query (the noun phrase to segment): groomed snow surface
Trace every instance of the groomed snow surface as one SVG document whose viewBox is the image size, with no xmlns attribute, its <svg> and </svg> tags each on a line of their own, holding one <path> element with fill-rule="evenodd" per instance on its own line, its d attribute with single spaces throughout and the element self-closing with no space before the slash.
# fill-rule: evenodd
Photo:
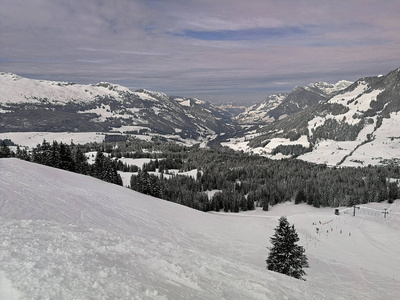
<svg viewBox="0 0 400 300">
<path fill-rule="evenodd" d="M 356 210 L 356 216 L 352 217 L 352 209 L 341 208 L 340 215 L 334 215 L 332 208 L 317 209 L 309 206 L 286 203 L 274 206 L 267 213 L 260 210 L 237 214 L 205 213 L 145 195 L 89 177 L 15 159 L 0 159 L 1 180 L 0 189 L 0 299 L 270 299 L 397 299 L 400 291 L 400 201 L 367 204 Z M 306 282 L 266 270 L 265 260 L 268 254 L 269 241 L 281 215 L 286 215 L 290 223 L 294 224 L 310 261 Z M 390 213 L 384 218 L 382 213 L 385 207 Z"/>
</svg>

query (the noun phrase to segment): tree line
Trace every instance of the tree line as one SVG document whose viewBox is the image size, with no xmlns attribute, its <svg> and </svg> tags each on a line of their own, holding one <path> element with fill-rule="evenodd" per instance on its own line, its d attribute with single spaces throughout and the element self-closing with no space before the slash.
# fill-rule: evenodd
<svg viewBox="0 0 400 300">
<path fill-rule="evenodd" d="M 201 148 L 197 146 L 189 147 L 167 142 L 154 142 L 131 139 L 124 142 L 114 143 L 90 143 L 78 146 L 54 142 L 51 144 L 45 141 L 33 149 L 31 153 L 18 149 L 14 155 L 20 158 L 96 177 L 106 181 L 122 185 L 122 180 L 116 171 L 133 172 L 129 187 L 137 191 L 204 211 L 217 211 L 234 212 L 251 210 L 258 206 L 268 211 L 269 206 L 288 201 L 304 203 L 318 207 L 330 207 L 347 206 L 387 200 L 391 202 L 399 197 L 398 181 L 400 177 L 400 170 L 398 165 L 356 167 L 330 167 L 294 159 L 271 160 L 261 156 L 248 154 L 223 147 Z M 151 158 L 150 162 L 140 167 L 127 164 L 117 160 L 122 157 L 139 158 Z M 97 151 L 94 165 L 88 165 L 84 152 Z M 181 172 L 197 169 L 197 173 L 194 177 L 176 174 L 175 169 Z M 5 150 L 6 146 L 0 146 L 0 155 L 13 155 Z M 208 197 L 208 191 L 215 191 Z"/>
<path fill-rule="evenodd" d="M 50 143 L 45 140 L 42 143 L 33 148 L 31 152 L 26 151 L 26 149 L 18 147 L 15 153 L 9 149 L 9 147 L 3 143 L 0 148 L 0 157 L 16 157 L 25 160 L 61 169 L 95 177 L 104 181 L 120 185 L 122 185 L 122 180 L 117 171 L 117 165 L 116 161 L 105 155 L 102 151 L 97 151 L 95 162 L 91 165 L 87 162 L 87 158 L 82 150 L 82 147 L 73 144 L 69 145 L 64 143 L 58 143 L 56 140 Z"/>
<path fill-rule="evenodd" d="M 142 186 L 149 186 L 153 188 L 146 188 L 144 193 L 152 195 L 205 211 L 213 210 L 218 211 L 234 212 L 254 209 L 258 205 L 267 211 L 271 205 L 287 201 L 293 201 L 298 204 L 303 202 L 316 207 L 326 207 L 349 206 L 370 202 L 393 201 L 399 197 L 398 181 L 400 176 L 400 170 L 397 165 L 356 167 L 330 167 L 294 159 L 273 160 L 258 156 L 235 151 L 224 147 L 206 148 L 193 147 L 191 148 L 175 146 L 171 148 L 164 144 L 158 148 L 157 144 L 140 142 L 144 148 L 153 150 L 144 152 L 146 157 L 155 158 L 148 164 L 144 165 L 142 170 L 137 175 L 133 175 L 131 181 L 131 189 L 144 192 Z M 181 171 L 198 170 L 196 178 L 180 175 L 169 174 L 167 165 Z M 121 150 L 131 151 L 129 142 L 122 147 L 118 147 L 120 154 L 125 155 Z M 209 200 L 206 191 L 219 190 Z M 163 176 L 150 175 L 146 173 L 157 170 Z"/>
</svg>

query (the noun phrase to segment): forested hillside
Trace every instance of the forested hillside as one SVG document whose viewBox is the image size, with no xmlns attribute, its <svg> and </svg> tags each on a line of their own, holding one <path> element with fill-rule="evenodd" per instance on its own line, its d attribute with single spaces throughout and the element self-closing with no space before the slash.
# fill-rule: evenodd
<svg viewBox="0 0 400 300">
<path fill-rule="evenodd" d="M 232 150 L 225 147 L 217 147 L 209 149 L 179 146 L 172 143 L 155 143 L 136 140 L 124 143 L 119 143 L 117 148 L 112 144 L 97 145 L 93 144 L 87 145 L 88 149 L 104 150 L 117 159 L 123 157 L 140 158 L 144 157 L 153 159 L 150 163 L 146 164 L 141 168 L 128 166 L 118 162 L 116 167 L 121 171 L 139 171 L 131 178 L 131 187 L 135 190 L 204 211 L 219 210 L 235 212 L 254 209 L 254 205 L 262 206 L 266 211 L 270 205 L 287 201 L 304 202 L 317 207 L 324 206 L 330 206 L 351 205 L 370 202 L 396 199 L 398 195 L 398 188 L 397 181 L 400 176 L 399 166 L 390 166 L 380 167 L 372 166 L 364 168 L 331 168 L 324 165 L 319 165 L 293 159 L 279 160 L 273 160 Z M 168 169 L 178 169 L 183 172 L 197 169 L 197 178 L 170 173 Z M 205 191 L 218 191 L 209 199 Z M 158 174 L 172 174 L 166 177 Z"/>
<path fill-rule="evenodd" d="M 93 143 L 82 146 L 43 142 L 34 149 L 29 156 L 25 151 L 18 150 L 16 156 L 27 160 L 93 176 L 106 181 L 122 184 L 121 179 L 117 172 L 132 172 L 130 187 L 134 190 L 203 211 L 216 211 L 235 212 L 251 210 L 258 206 L 262 206 L 264 210 L 268 210 L 269 206 L 288 201 L 303 202 L 316 207 L 333 207 L 388 200 L 392 201 L 399 196 L 398 181 L 400 177 L 399 166 L 371 166 L 363 168 L 340 168 L 306 162 L 294 159 L 274 160 L 231 150 L 225 147 L 218 147 L 207 149 L 196 147 L 186 147 L 171 143 L 157 143 L 138 140 L 131 140 L 123 143 Z M 128 158 L 151 158 L 150 162 L 142 166 L 128 165 L 119 160 L 123 157 Z M 89 151 L 98 151 L 94 165 L 88 164 L 83 154 Z M 177 174 L 171 169 L 183 171 L 197 170 L 197 176 L 192 177 Z M 213 191 L 209 197 L 207 191 Z"/>
<path fill-rule="evenodd" d="M 169 152 L 163 152 L 166 162 L 173 162 L 181 164 L 181 169 L 187 171 L 193 169 L 198 169 L 197 178 L 177 175 L 169 178 L 145 174 L 149 171 L 155 171 L 160 164 L 155 163 L 145 167 L 139 175 L 132 178 L 132 187 L 140 192 L 143 186 L 151 186 L 147 193 L 152 194 L 151 190 L 155 191 L 154 195 L 198 209 L 206 211 L 211 210 L 220 210 L 236 212 L 243 210 L 254 209 L 254 203 L 268 210 L 268 206 L 287 201 L 305 202 L 316 207 L 350 205 L 370 202 L 396 199 L 398 195 L 397 180 L 400 174 L 398 166 L 355 168 L 330 168 L 325 165 L 319 165 L 293 159 L 278 161 L 236 152 L 222 148 L 209 150 L 203 149 L 193 149 L 189 151 Z M 204 191 L 219 190 L 209 201 Z M 155 156 L 160 158 L 160 153 Z"/>
</svg>

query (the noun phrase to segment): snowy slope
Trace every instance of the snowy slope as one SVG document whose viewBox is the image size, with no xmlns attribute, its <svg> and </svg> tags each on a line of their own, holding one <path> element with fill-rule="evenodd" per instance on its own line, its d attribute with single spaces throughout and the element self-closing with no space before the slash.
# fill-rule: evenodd
<svg viewBox="0 0 400 300">
<path fill-rule="evenodd" d="M 265 101 L 260 104 L 255 104 L 249 107 L 242 113 L 236 116 L 237 121 L 242 124 L 249 124 L 267 122 L 272 122 L 275 120 L 270 116 L 268 114 L 269 112 L 279 106 L 282 102 L 287 96 L 287 93 L 280 94 L 270 95 Z"/>
<path fill-rule="evenodd" d="M 400 106 L 400 68 L 385 75 L 361 78 L 349 86 L 349 82 L 339 82 L 335 88 L 320 82 L 309 85 L 305 88 L 296 88 L 300 91 L 292 101 L 288 101 L 292 93 L 276 108 L 270 111 L 269 114 L 286 104 L 301 106 L 302 110 L 289 114 L 286 118 L 266 125 L 255 130 L 247 132 L 244 137 L 232 138 L 223 145 L 236 149 L 262 155 L 275 159 L 295 157 L 309 162 L 326 164 L 332 166 L 356 166 L 383 165 L 400 162 L 400 120 L 399 116 Z M 325 101 L 320 101 L 316 105 L 308 107 L 299 103 L 304 95 L 304 90 L 311 91 L 315 94 L 331 92 L 335 94 Z M 297 152 L 290 155 L 283 155 L 292 152 L 288 151 L 282 151 L 282 146 L 286 147 L 285 150 L 297 148 Z M 346 86 L 344 90 L 338 90 Z"/>
<path fill-rule="evenodd" d="M 71 101 L 84 101 L 82 102 L 94 101 L 96 96 L 106 96 L 118 98 L 124 93 L 132 93 L 129 89 L 122 86 L 108 83 L 101 83 L 93 85 L 85 85 L 72 83 L 29 79 L 10 73 L 0 73 L 0 103 L 36 102 L 40 99 L 46 98 L 53 103 L 64 104 Z"/>
<path fill-rule="evenodd" d="M 325 82 L 318 82 L 312 83 L 305 87 L 306 90 L 313 91 L 318 93 L 324 96 L 331 96 L 346 88 L 352 84 L 352 82 L 345 80 L 341 80 L 336 83 L 332 84 Z"/>
<path fill-rule="evenodd" d="M 270 212 L 255 211 L 239 214 L 202 213 L 179 205 L 140 194 L 125 188 L 110 184 L 85 176 L 13 159 L 0 159 L 2 173 L 0 201 L 0 299 L 394 299 L 399 291 L 400 255 L 400 205 L 396 202 L 391 206 L 385 203 L 373 204 L 359 210 L 355 218 L 343 211 L 340 216 L 334 216 L 332 209 L 318 209 L 304 205 L 297 206 L 288 203 L 273 207 Z M 305 282 L 265 270 L 266 249 L 278 218 L 285 214 L 290 222 L 294 223 L 307 252 L 311 268 L 306 270 L 309 275 Z M 385 220 L 381 213 L 382 207 L 389 208 L 390 213 Z M 318 222 L 319 233 L 313 224 Z"/>
</svg>

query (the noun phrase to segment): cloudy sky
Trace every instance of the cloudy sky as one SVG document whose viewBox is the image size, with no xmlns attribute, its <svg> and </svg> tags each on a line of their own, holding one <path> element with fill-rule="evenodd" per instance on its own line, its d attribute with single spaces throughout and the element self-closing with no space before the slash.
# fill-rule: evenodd
<svg viewBox="0 0 400 300">
<path fill-rule="evenodd" d="M 356 80 L 361 77 L 383 74 L 400 67 L 400 0 L 394 0 L 49 0 L 0 0 L 0 72 L 11 72 L 29 78 L 66 81 L 80 83 L 96 83 L 102 81 L 116 83 L 135 89 L 144 88 L 173 95 L 187 96 L 212 101 L 261 102 L 270 94 L 290 90 L 297 85 L 305 85 L 317 81 L 336 82 L 341 79 Z"/>
</svg>

